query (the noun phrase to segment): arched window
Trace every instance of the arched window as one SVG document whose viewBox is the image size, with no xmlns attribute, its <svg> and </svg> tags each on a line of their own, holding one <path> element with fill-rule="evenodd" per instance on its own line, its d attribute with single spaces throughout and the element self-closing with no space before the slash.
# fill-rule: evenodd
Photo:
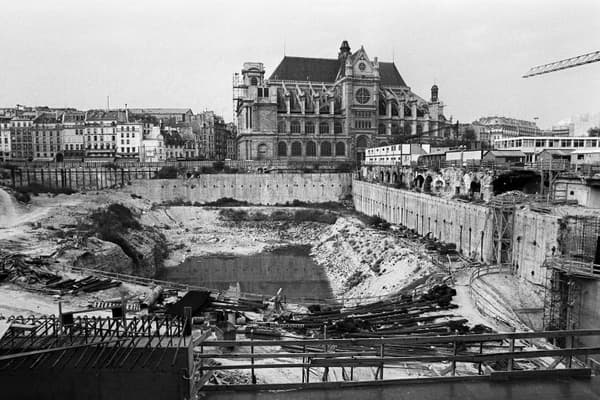
<svg viewBox="0 0 600 400">
<path fill-rule="evenodd" d="M 393 116 L 397 116 L 399 115 L 398 110 L 398 105 L 396 103 L 392 103 L 391 108 L 391 115 Z"/>
<path fill-rule="evenodd" d="M 291 120 L 291 125 L 290 127 L 291 133 L 296 134 L 297 134 L 301 133 L 301 129 L 300 122 L 297 120 L 293 120 L 292 122 Z"/>
<path fill-rule="evenodd" d="M 335 121 L 334 124 L 334 133 L 339 134 L 343 132 L 343 128 L 341 122 L 337 121 Z"/>
<path fill-rule="evenodd" d="M 315 126 L 313 122 L 312 121 L 308 121 L 306 122 L 305 123 L 305 133 L 308 134 L 314 134 L 315 132 Z"/>
<path fill-rule="evenodd" d="M 278 156 L 287 156 L 287 144 L 284 142 L 279 142 L 278 145 Z"/>
<path fill-rule="evenodd" d="M 326 122 L 321 122 L 319 125 L 319 133 L 321 134 L 325 134 L 329 133 L 329 124 Z"/>
<path fill-rule="evenodd" d="M 258 81 L 256 77 L 252 77 L 250 81 L 250 83 L 252 86 L 256 86 L 258 85 Z"/>
<path fill-rule="evenodd" d="M 325 142 L 321 142 L 320 149 L 320 155 L 323 156 L 331 156 L 332 154 L 332 150 L 331 143 L 326 141 Z"/>
<path fill-rule="evenodd" d="M 268 149 L 266 144 L 259 144 L 257 148 L 257 155 L 259 160 L 266 159 L 267 157 L 267 149 Z"/>
<path fill-rule="evenodd" d="M 300 142 L 296 141 L 292 143 L 291 150 L 291 156 L 301 156 L 302 154 L 302 146 Z"/>
<path fill-rule="evenodd" d="M 381 135 L 385 135 L 386 133 L 386 128 L 385 124 L 381 123 L 378 126 L 378 134 Z"/>
<path fill-rule="evenodd" d="M 336 149 L 336 156 L 345 156 L 345 143 L 343 142 L 338 142 L 337 141 L 335 151 Z"/>
<path fill-rule="evenodd" d="M 396 123 L 392 123 L 391 128 L 391 134 L 394 135 L 399 135 L 402 133 L 401 130 L 400 126 Z"/>
<path fill-rule="evenodd" d="M 278 132 L 281 133 L 285 133 L 286 131 L 286 126 L 285 121 L 279 121 L 277 127 L 278 125 Z"/>
<path fill-rule="evenodd" d="M 313 141 L 308 141 L 306 144 L 306 156 L 316 156 L 316 143 Z"/>
<path fill-rule="evenodd" d="M 422 135 L 423 131 L 423 127 L 422 124 L 417 124 L 417 130 L 416 128 L 417 134 L 418 135 Z"/>
<path fill-rule="evenodd" d="M 367 141 L 367 137 L 363 135 L 363 136 L 358 137 L 356 144 L 357 147 L 360 148 L 366 148 L 368 143 Z"/>
</svg>

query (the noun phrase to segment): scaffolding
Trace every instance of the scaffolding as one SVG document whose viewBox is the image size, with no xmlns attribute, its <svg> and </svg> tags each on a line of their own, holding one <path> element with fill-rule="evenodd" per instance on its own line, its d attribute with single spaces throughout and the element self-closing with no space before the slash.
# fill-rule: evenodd
<svg viewBox="0 0 600 400">
<path fill-rule="evenodd" d="M 543 322 L 545 330 L 557 330 L 576 329 L 580 328 L 580 323 L 582 304 L 582 285 L 588 280 L 600 280 L 600 218 L 596 216 L 578 216 L 565 216 L 561 221 L 561 228 L 559 234 L 560 251 L 562 255 L 549 258 L 545 260 L 546 276 Z"/>
<path fill-rule="evenodd" d="M 560 260 L 552 259 L 546 261 L 544 265 L 546 269 L 546 277 L 543 319 L 543 326 L 545 330 L 558 330 L 577 329 L 579 325 L 581 310 L 581 287 L 577 280 L 580 275 L 573 274 L 569 269 L 565 269 L 563 264 Z"/>
<path fill-rule="evenodd" d="M 494 260 L 496 264 L 511 264 L 512 260 L 513 234 L 515 211 L 518 200 L 513 198 L 507 199 L 495 198 L 490 202 L 493 218 L 493 235 L 492 239 L 493 253 Z"/>
</svg>

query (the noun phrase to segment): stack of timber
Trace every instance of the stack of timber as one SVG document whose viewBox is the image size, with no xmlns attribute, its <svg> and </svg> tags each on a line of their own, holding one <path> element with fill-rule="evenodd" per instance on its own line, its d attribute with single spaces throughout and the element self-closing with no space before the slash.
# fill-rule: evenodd
<svg viewBox="0 0 600 400">
<path fill-rule="evenodd" d="M 450 302 L 457 291 L 446 285 L 437 285 L 424 294 L 416 298 L 406 295 L 377 302 L 348 308 L 334 307 L 325 308 L 317 306 L 308 307 L 311 312 L 304 314 L 294 314 L 282 315 L 278 321 L 285 324 L 299 324 L 304 327 L 296 330 L 305 334 L 309 331 L 315 331 L 330 338 L 359 337 L 381 337 L 412 334 L 425 335 L 459 334 L 468 333 L 470 329 L 467 325 L 467 320 L 449 312 L 458 307 Z"/>
<path fill-rule="evenodd" d="M 47 282 L 45 287 L 51 290 L 55 290 L 62 294 L 74 294 L 81 292 L 89 293 L 107 289 L 119 286 L 123 283 L 119 281 L 99 278 L 92 276 L 88 276 L 79 280 L 71 279 L 62 279 L 58 277 Z"/>
</svg>

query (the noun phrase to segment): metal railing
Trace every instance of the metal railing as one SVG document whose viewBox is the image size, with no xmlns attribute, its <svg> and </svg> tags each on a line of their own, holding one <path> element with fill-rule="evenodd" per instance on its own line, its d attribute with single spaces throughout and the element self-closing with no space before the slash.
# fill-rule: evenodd
<svg viewBox="0 0 600 400">
<path fill-rule="evenodd" d="M 546 262 L 546 267 L 557 269 L 564 272 L 569 275 L 579 276 L 580 277 L 594 279 L 600 279 L 600 264 L 596 264 L 592 261 L 588 262 L 581 261 L 565 257 L 551 257 Z"/>
</svg>

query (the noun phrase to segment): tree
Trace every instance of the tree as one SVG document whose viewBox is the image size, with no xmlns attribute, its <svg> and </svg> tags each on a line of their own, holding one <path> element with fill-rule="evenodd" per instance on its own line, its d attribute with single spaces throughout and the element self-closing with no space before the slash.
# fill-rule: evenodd
<svg viewBox="0 0 600 400">
<path fill-rule="evenodd" d="M 597 127 L 590 127 L 588 130 L 588 135 L 591 137 L 600 137 L 600 126 L 595 126 Z"/>
</svg>

